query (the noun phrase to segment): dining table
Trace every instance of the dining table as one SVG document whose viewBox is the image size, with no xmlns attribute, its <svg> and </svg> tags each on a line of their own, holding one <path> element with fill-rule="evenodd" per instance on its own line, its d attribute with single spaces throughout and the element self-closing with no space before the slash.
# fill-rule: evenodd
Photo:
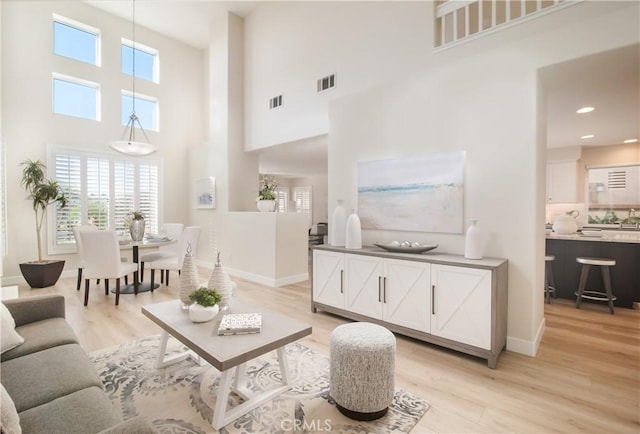
<svg viewBox="0 0 640 434">
<path fill-rule="evenodd" d="M 164 246 L 176 243 L 177 240 L 166 237 L 157 237 L 149 238 L 145 237 L 140 241 L 135 241 L 131 239 L 123 239 L 119 240 L 120 248 L 121 250 L 132 249 L 132 259 L 134 263 L 139 263 L 139 248 L 151 248 Z M 120 287 L 120 294 L 137 294 L 141 292 L 146 292 L 151 291 L 151 284 L 149 283 L 140 282 L 139 271 L 134 271 L 133 283 Z M 153 289 L 159 288 L 160 284 L 155 282 Z M 115 290 L 110 291 L 115 293 Z"/>
</svg>

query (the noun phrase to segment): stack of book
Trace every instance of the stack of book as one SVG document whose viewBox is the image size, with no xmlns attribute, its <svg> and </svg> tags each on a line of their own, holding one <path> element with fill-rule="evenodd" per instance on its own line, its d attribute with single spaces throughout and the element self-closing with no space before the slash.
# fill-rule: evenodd
<svg viewBox="0 0 640 434">
<path fill-rule="evenodd" d="M 218 335 L 231 335 L 238 334 L 257 333 L 261 331 L 261 324 L 262 320 L 261 313 L 236 313 L 232 314 L 226 314 L 222 317 L 218 331 Z"/>
</svg>

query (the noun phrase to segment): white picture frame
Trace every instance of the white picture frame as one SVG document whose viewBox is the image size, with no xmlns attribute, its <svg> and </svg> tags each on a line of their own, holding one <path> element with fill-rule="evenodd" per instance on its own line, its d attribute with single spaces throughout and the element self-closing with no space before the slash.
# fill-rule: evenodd
<svg viewBox="0 0 640 434">
<path fill-rule="evenodd" d="M 196 209 L 215 209 L 216 205 L 215 184 L 215 177 L 207 177 L 195 181 L 194 188 L 194 200 Z"/>
</svg>

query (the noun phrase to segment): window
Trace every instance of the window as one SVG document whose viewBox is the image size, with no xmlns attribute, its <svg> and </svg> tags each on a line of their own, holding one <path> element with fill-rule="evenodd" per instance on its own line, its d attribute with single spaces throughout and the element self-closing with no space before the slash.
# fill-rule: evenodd
<svg viewBox="0 0 640 434">
<path fill-rule="evenodd" d="M 148 130 L 158 131 L 158 107 L 157 100 L 151 97 L 141 96 L 136 92 L 135 103 L 135 111 L 143 129 Z M 132 93 L 123 91 L 121 101 L 121 124 L 126 127 L 133 109 L 134 98 Z"/>
<path fill-rule="evenodd" d="M 100 55 L 100 31 L 97 29 L 67 18 L 58 15 L 54 15 L 53 29 L 54 37 L 54 45 L 53 49 L 55 54 L 100 67 L 99 61 Z"/>
<path fill-rule="evenodd" d="M 294 188 L 293 196 L 296 203 L 296 211 L 299 212 L 312 213 L 312 186 L 303 186 Z"/>
<path fill-rule="evenodd" d="M 49 240 L 49 253 L 59 253 L 73 251 L 75 247 L 72 227 L 90 223 L 101 229 L 115 230 L 124 238 L 128 232 L 125 222 L 126 215 L 133 210 L 140 210 L 145 216 L 147 233 L 159 233 L 160 217 L 159 189 L 161 172 L 160 160 L 153 158 L 128 158 L 118 155 L 90 153 L 75 149 L 55 148 L 50 152 L 49 167 L 53 168 L 55 179 L 68 197 L 68 205 L 63 209 L 58 207 L 49 216 L 49 233 L 56 234 Z"/>
<path fill-rule="evenodd" d="M 136 42 L 135 47 L 133 42 L 123 38 L 121 48 L 121 53 L 122 73 L 132 76 L 134 75 L 133 66 L 134 54 L 135 56 L 135 77 L 150 81 L 155 83 L 159 83 L 158 70 L 158 51 L 152 48 L 140 44 Z"/>
<path fill-rule="evenodd" d="M 276 206 L 277 212 L 287 212 L 288 210 L 289 191 L 289 187 L 280 187 L 276 189 Z"/>
<path fill-rule="evenodd" d="M 99 98 L 100 96 L 99 92 L 100 86 L 96 83 L 61 75 L 53 73 L 53 112 L 58 114 L 93 120 L 100 120 Z"/>
</svg>

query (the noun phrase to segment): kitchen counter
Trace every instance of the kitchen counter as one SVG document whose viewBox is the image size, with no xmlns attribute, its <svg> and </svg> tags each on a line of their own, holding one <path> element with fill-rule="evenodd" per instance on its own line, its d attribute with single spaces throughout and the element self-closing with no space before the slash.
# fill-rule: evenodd
<svg viewBox="0 0 640 434">
<path fill-rule="evenodd" d="M 618 299 L 613 303 L 618 307 L 632 308 L 633 302 L 640 301 L 640 232 L 632 231 L 602 231 L 602 237 L 593 237 L 576 234 L 568 235 L 558 235 L 553 233 L 546 236 L 546 254 L 555 256 L 556 260 L 552 264 L 556 285 L 556 293 L 559 298 L 575 300 L 582 266 L 576 262 L 576 257 L 591 257 L 610 258 L 616 260 L 616 265 L 610 268 L 613 293 Z M 591 267 L 586 286 L 587 290 L 604 291 L 600 267 Z"/>
<path fill-rule="evenodd" d="M 546 238 L 548 240 L 562 240 L 583 241 L 602 242 L 625 243 L 635 243 L 640 244 L 640 231 L 616 231 L 605 230 L 601 231 L 590 231 L 589 235 L 578 233 L 567 235 L 556 234 L 555 232 L 547 233 Z"/>
</svg>

